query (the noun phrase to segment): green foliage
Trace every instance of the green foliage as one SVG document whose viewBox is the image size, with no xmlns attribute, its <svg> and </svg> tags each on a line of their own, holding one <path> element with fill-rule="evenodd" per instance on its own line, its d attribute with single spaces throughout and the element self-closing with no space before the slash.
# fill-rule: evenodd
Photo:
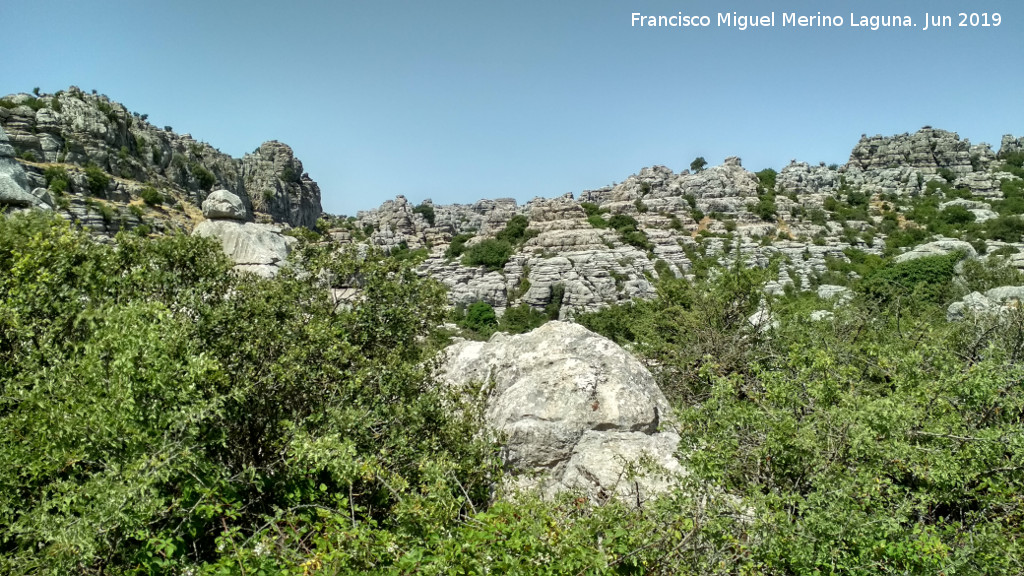
<svg viewBox="0 0 1024 576">
<path fill-rule="evenodd" d="M 290 164 L 285 164 L 281 171 L 280 178 L 282 182 L 289 183 L 296 182 L 298 176 L 293 168 Z"/>
<path fill-rule="evenodd" d="M 413 213 L 417 214 L 421 214 L 426 220 L 431 227 L 435 225 L 435 214 L 434 209 L 432 205 L 424 204 L 420 204 L 413 208 Z"/>
<path fill-rule="evenodd" d="M 775 192 L 776 186 L 777 173 L 774 169 L 768 168 L 755 173 L 759 181 L 759 193 L 771 193 Z"/>
<path fill-rule="evenodd" d="M 157 190 L 150 186 L 146 186 L 140 192 L 140 196 L 146 205 L 151 206 L 160 206 L 164 201 L 164 196 Z"/>
<path fill-rule="evenodd" d="M 906 306 L 922 303 L 942 304 L 952 296 L 952 281 L 957 263 L 964 257 L 958 252 L 947 255 L 930 256 L 892 264 L 878 268 L 860 284 L 860 289 L 869 297 L 883 303 L 894 303 Z"/>
<path fill-rule="evenodd" d="M 461 323 L 461 326 L 485 335 L 494 331 L 498 324 L 497 317 L 491 305 L 482 301 L 478 301 L 469 305 L 466 310 L 465 317 Z"/>
<path fill-rule="evenodd" d="M 549 320 L 558 320 L 564 299 L 565 293 L 565 286 L 561 283 L 557 283 L 550 286 L 549 302 L 545 307 L 544 313 Z"/>
<path fill-rule="evenodd" d="M 699 401 L 708 393 L 709 374 L 748 373 L 754 345 L 761 335 L 745 331 L 748 317 L 756 310 L 761 297 L 758 291 L 768 279 L 770 271 L 738 264 L 734 267 L 708 275 L 694 283 L 670 274 L 657 282 L 657 299 L 608 307 L 600 311 L 575 316 L 577 322 L 621 344 L 632 344 L 635 350 L 661 367 L 656 375 L 663 390 L 672 400 L 689 403 Z"/>
<path fill-rule="evenodd" d="M 0 573 L 77 574 L 271 572 L 301 573 L 307 558 L 382 557 L 388 543 L 366 554 L 327 535 L 342 525 L 360 538 L 390 534 L 414 543 L 438 526 L 456 524 L 461 510 L 487 505 L 492 449 L 473 435 L 479 425 L 470 413 L 452 413 L 454 398 L 433 384 L 427 350 L 418 344 L 440 320 L 445 301 L 442 287 L 417 276 L 406 264 L 335 247 L 308 246 L 299 253 L 309 274 L 265 280 L 231 273 L 230 264 L 213 241 L 183 236 L 153 239 L 119 234 L 115 246 L 101 245 L 57 218 L 37 214 L 0 219 L 0 462 Z M 358 279 L 361 297 L 339 308 L 318 283 L 324 278 Z M 263 541 L 266 552 L 252 552 Z"/>
<path fill-rule="evenodd" d="M 510 258 L 513 252 L 513 247 L 508 241 L 495 238 L 488 238 L 472 246 L 465 251 L 462 261 L 465 266 L 483 266 L 491 270 L 497 270 L 503 268 Z"/>
<path fill-rule="evenodd" d="M 211 171 L 201 164 L 194 162 L 189 163 L 189 170 L 196 179 L 201 190 L 210 190 L 216 182 L 216 177 Z"/>
<path fill-rule="evenodd" d="M 539 231 L 528 229 L 529 223 L 527 217 L 523 215 L 515 215 L 506 224 L 505 228 L 496 235 L 497 240 L 506 242 L 513 246 L 517 246 L 536 236 Z"/>
<path fill-rule="evenodd" d="M 947 182 L 951 184 L 955 181 L 957 177 L 955 172 L 950 169 L 946 167 L 942 167 L 944 168 L 939 168 L 937 174 L 941 177 Z"/>
<path fill-rule="evenodd" d="M 645 213 L 649 211 L 649 209 L 647 205 L 638 198 L 634 203 L 635 208 L 637 209 L 638 213 Z"/>
<path fill-rule="evenodd" d="M 707 165 L 707 161 L 702 156 L 698 156 L 691 162 L 690 166 L 690 170 L 695 173 L 698 173 L 703 171 Z"/>
<path fill-rule="evenodd" d="M 465 251 L 465 246 L 466 242 L 476 236 L 472 233 L 461 233 L 452 238 L 451 242 L 445 253 L 445 257 L 450 259 L 460 257 Z"/>
<path fill-rule="evenodd" d="M 774 221 L 777 217 L 777 207 L 773 196 L 767 194 L 760 197 L 757 203 L 750 206 L 749 209 L 761 219 L 767 221 Z"/>
<path fill-rule="evenodd" d="M 87 187 L 90 193 L 97 196 L 104 195 L 110 182 L 110 177 L 104 171 L 94 164 L 87 164 L 84 169 L 86 176 Z"/>
<path fill-rule="evenodd" d="M 618 213 L 611 216 L 606 224 L 617 231 L 621 240 L 625 243 L 649 251 L 653 249 L 653 245 L 650 242 L 646 234 L 638 228 L 639 223 L 633 217 L 626 214 Z"/>
<path fill-rule="evenodd" d="M 525 303 L 514 307 L 508 307 L 499 322 L 499 326 L 498 330 L 513 334 L 519 334 L 528 332 L 540 326 L 549 320 L 547 314 L 535 310 Z"/>
<path fill-rule="evenodd" d="M 1020 216 L 1012 215 L 1001 215 L 998 217 L 987 221 L 982 225 L 984 229 L 987 238 L 1009 242 L 1020 242 L 1023 234 L 1024 236 L 1024 220 Z"/>
<path fill-rule="evenodd" d="M 54 165 L 46 168 L 43 175 L 48 189 L 58 194 L 62 194 L 68 191 L 71 183 L 70 178 L 66 170 L 63 166 L 58 166 Z"/>
</svg>

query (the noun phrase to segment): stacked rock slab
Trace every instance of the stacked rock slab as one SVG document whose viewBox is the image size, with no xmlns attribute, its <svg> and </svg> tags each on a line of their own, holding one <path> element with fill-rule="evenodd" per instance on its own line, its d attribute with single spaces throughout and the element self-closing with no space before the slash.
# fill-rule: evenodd
<svg viewBox="0 0 1024 576">
<path fill-rule="evenodd" d="M 285 264 L 294 238 L 284 236 L 276 225 L 247 222 L 249 216 L 241 199 L 227 190 L 219 190 L 210 194 L 203 203 L 203 213 L 206 220 L 197 225 L 193 232 L 195 236 L 215 238 L 219 240 L 226 255 L 234 261 L 236 270 L 253 273 L 263 277 L 274 277 Z"/>
<path fill-rule="evenodd" d="M 47 207 L 41 199 L 27 191 L 28 183 L 21 165 L 15 160 L 14 149 L 10 144 L 6 133 L 0 127 L 0 205 L 18 208 L 27 208 L 41 205 Z"/>
<path fill-rule="evenodd" d="M 504 456 L 513 486 L 538 490 L 547 497 L 568 490 L 579 490 L 598 502 L 614 496 L 630 503 L 642 502 L 673 486 L 673 477 L 685 473 L 674 455 L 680 436 L 666 429 L 670 410 L 668 402 L 645 367 L 618 345 L 574 323 L 550 322 L 524 335 L 495 334 L 488 342 L 459 342 L 447 348 L 441 377 L 450 385 L 462 390 L 471 383 L 491 383 L 485 414 L 487 425 L 506 437 Z M 630 468 L 648 459 L 658 471 L 632 478 Z"/>
</svg>

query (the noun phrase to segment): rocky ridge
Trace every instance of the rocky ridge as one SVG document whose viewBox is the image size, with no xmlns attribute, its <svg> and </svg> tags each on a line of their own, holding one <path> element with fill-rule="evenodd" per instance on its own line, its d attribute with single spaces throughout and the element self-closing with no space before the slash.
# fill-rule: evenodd
<svg viewBox="0 0 1024 576">
<path fill-rule="evenodd" d="M 177 134 L 168 126 L 161 129 L 149 123 L 146 115 L 135 113 L 104 95 L 86 92 L 73 87 L 55 94 L 15 94 L 0 98 L 0 125 L 26 174 L 26 189 L 49 188 L 53 182 L 46 169 L 58 169 L 66 173 L 67 184 L 56 199 L 55 209 L 93 231 L 104 235 L 145 224 L 152 231 L 189 230 L 200 217 L 199 208 L 212 190 L 225 189 L 239 197 L 245 206 L 259 220 L 293 226 L 314 227 L 321 214 L 319 187 L 305 172 L 289 146 L 272 140 L 238 160 L 187 134 Z M 151 201 L 140 201 L 145 192 Z"/>
<path fill-rule="evenodd" d="M 934 197 L 944 201 L 938 208 L 963 207 L 980 223 L 998 216 L 992 207 L 1004 198 L 1001 182 L 1020 178 L 1004 169 L 1004 159 L 1022 150 L 1022 139 L 1005 136 L 998 155 L 986 144 L 974 145 L 951 132 L 926 127 L 914 134 L 862 137 L 845 165 L 815 165 L 794 161 L 777 173 L 753 173 L 743 167 L 739 157 L 694 173 L 676 173 L 663 166 L 646 167 L 620 184 L 551 199 L 537 198 L 520 206 L 512 199 L 485 200 L 469 205 L 434 205 L 429 199 L 416 206 L 402 195 L 335 227 L 333 234 L 344 241 L 367 241 L 384 249 L 425 249 L 429 254 L 419 269 L 447 285 L 454 306 L 485 300 L 499 311 L 522 303 L 538 309 L 549 303 L 558 286 L 564 288 L 561 317 L 655 294 L 654 281 L 661 275 L 690 276 L 699 261 L 710 259 L 725 264 L 739 260 L 763 267 L 775 258 L 782 262 L 778 279 L 767 290 L 811 289 L 829 273 L 829 261 L 849 261 L 845 251 L 852 248 L 873 254 L 883 254 L 893 233 L 910 231 L 928 242 L 925 226 L 908 220 L 917 201 Z M 496 237 L 513 216 L 526 216 L 533 235 L 520 245 L 500 270 L 464 265 L 460 258 L 445 254 L 456 235 L 472 236 L 467 247 Z M 617 215 L 634 220 L 636 234 L 609 225 Z M 1021 251 L 1020 237 L 999 244 L 1002 253 Z"/>
</svg>

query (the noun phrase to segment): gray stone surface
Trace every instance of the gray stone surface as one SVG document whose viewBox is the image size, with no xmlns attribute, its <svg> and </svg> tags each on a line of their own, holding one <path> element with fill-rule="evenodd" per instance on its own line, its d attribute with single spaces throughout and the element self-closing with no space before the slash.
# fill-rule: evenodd
<svg viewBox="0 0 1024 576">
<path fill-rule="evenodd" d="M 679 439 L 674 432 L 661 429 L 669 414 L 669 405 L 646 368 L 616 344 L 575 324 L 552 321 L 525 335 L 496 334 L 487 342 L 459 342 L 447 348 L 441 378 L 451 386 L 461 388 L 472 382 L 494 383 L 488 396 L 485 417 L 488 425 L 507 436 L 505 458 L 518 486 L 538 488 L 547 495 L 578 488 L 597 500 L 615 495 L 629 502 L 649 498 L 665 488 L 670 481 L 656 475 L 631 481 L 623 471 L 645 454 L 671 475 L 685 473 L 673 454 Z"/>
<path fill-rule="evenodd" d="M 210 237 L 220 240 L 224 252 L 235 262 L 237 270 L 249 272 L 265 277 L 271 277 L 277 274 L 286 261 L 295 239 L 281 234 L 281 229 L 275 225 L 227 220 L 208 220 L 199 224 L 193 231 L 193 236 Z"/>
<path fill-rule="evenodd" d="M 247 220 L 247 213 L 244 204 L 238 196 L 224 189 L 212 192 L 202 203 L 203 216 L 208 219 Z"/>
</svg>

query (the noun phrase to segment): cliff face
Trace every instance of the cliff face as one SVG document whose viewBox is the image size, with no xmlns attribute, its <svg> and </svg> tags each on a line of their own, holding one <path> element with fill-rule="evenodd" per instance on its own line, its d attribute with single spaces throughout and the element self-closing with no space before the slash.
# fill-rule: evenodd
<svg viewBox="0 0 1024 576">
<path fill-rule="evenodd" d="M 844 251 L 851 248 L 881 255 L 892 233 L 911 231 L 926 241 L 933 236 L 923 223 L 907 221 L 917 202 L 932 202 L 941 210 L 953 204 L 968 210 L 979 224 L 997 216 L 992 207 L 1002 199 L 1001 182 L 1019 178 L 1003 170 L 1001 158 L 1021 150 L 1024 139 L 1004 137 L 999 156 L 986 145 L 974 145 L 951 132 L 925 128 L 911 135 L 862 137 L 844 166 L 793 162 L 777 173 L 751 173 L 737 157 L 696 173 L 676 173 L 662 165 L 646 168 L 615 185 L 553 199 L 538 198 L 520 206 L 512 199 L 484 200 L 471 205 L 434 205 L 428 200 L 417 206 L 401 196 L 355 218 L 333 232 L 338 237 L 354 241 L 362 238 L 387 250 L 425 248 L 430 253 L 420 269 L 448 286 L 451 303 L 463 305 L 482 300 L 499 309 L 521 304 L 541 309 L 564 288 L 562 316 L 654 294 L 654 280 L 661 275 L 690 276 L 697 262 L 709 258 L 724 264 L 739 258 L 750 265 L 764 266 L 774 259 L 781 262 L 779 277 L 768 290 L 811 289 L 829 275 L 828 262 L 848 260 Z M 456 235 L 470 236 L 467 247 L 497 237 L 514 216 L 527 217 L 530 232 L 499 270 L 464 265 L 462 258 L 444 255 Z M 1006 254 L 1024 248 L 1019 242 L 988 242 Z"/>
<path fill-rule="evenodd" d="M 197 208 L 212 190 L 226 189 L 236 194 L 260 218 L 291 225 L 312 227 L 321 214 L 320 189 L 302 170 L 302 165 L 288 146 L 277 142 L 267 142 L 242 159 L 235 159 L 204 142 L 197 141 L 188 134 L 177 134 L 168 127 L 160 128 L 149 123 L 145 115 L 134 113 L 103 95 L 85 93 L 75 86 L 53 95 L 15 94 L 0 99 L 0 126 L 5 130 L 17 156 L 23 160 L 34 184 L 45 186 L 43 173 L 48 165 L 59 164 L 74 173 L 87 166 L 95 166 L 111 177 L 111 184 L 103 194 L 92 194 L 100 199 L 122 204 L 131 202 L 145 186 L 153 187 L 165 194 Z"/>
</svg>

